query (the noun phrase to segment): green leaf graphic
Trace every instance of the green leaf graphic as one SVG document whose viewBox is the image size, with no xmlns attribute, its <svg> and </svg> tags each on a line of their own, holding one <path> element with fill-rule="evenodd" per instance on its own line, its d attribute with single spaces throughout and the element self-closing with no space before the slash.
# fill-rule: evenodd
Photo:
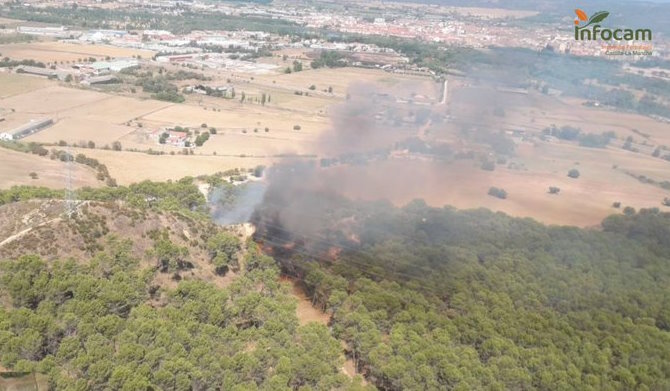
<svg viewBox="0 0 670 391">
<path fill-rule="evenodd" d="M 598 23 L 602 21 L 609 16 L 609 12 L 605 11 L 599 11 L 591 16 L 589 20 L 588 24 Z"/>
</svg>

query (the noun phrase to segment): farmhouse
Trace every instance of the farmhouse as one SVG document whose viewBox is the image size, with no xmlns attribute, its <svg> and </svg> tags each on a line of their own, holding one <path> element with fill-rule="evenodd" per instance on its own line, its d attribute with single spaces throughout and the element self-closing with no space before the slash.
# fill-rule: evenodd
<svg viewBox="0 0 670 391">
<path fill-rule="evenodd" d="M 178 147 L 183 147 L 187 144 L 186 143 L 188 136 L 188 134 L 183 132 L 169 131 L 167 132 L 168 136 L 165 141 L 166 141 L 166 144 Z"/>
<path fill-rule="evenodd" d="M 177 147 L 185 147 L 188 139 L 188 133 L 169 130 L 164 130 L 160 129 L 152 133 L 152 137 L 154 138 L 161 144 L 169 145 Z"/>
</svg>

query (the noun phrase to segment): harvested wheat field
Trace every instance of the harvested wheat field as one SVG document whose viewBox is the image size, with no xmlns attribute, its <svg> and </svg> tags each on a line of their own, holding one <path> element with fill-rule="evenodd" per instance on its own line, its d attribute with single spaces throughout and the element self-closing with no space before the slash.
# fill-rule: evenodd
<svg viewBox="0 0 670 391">
<path fill-rule="evenodd" d="M 87 149 L 73 148 L 72 153 L 82 153 L 89 157 L 97 159 L 108 167 L 109 173 L 121 186 L 146 180 L 162 181 L 169 180 L 177 180 L 187 176 L 207 175 L 236 168 L 253 168 L 259 165 L 269 165 L 276 159 L 245 157 L 205 156 L 193 155 L 189 156 L 183 155 L 151 155 L 139 152 L 117 151 L 94 149 Z"/>
<path fill-rule="evenodd" d="M 403 205 L 415 199 L 422 199 L 430 205 L 439 207 L 448 205 L 463 209 L 483 207 L 520 217 L 530 217 L 548 224 L 587 226 L 597 226 L 605 216 L 619 211 L 611 207 L 614 202 L 621 202 L 623 206 L 664 208 L 660 203 L 670 192 L 654 186 L 643 184 L 619 171 L 614 170 L 607 176 L 600 175 L 607 169 L 601 167 L 578 165 L 582 177 L 575 179 L 567 177 L 567 165 L 565 171 L 513 170 L 501 167 L 492 172 L 481 170 L 478 164 L 471 161 L 460 161 L 453 163 L 410 161 L 398 159 L 368 165 L 357 171 L 342 167 L 324 171 L 324 181 L 330 184 L 336 184 L 343 194 L 356 199 L 369 199 L 369 194 L 382 194 L 396 205 Z M 490 186 L 504 188 L 508 193 L 507 199 L 503 200 L 487 195 Z M 551 185 L 561 188 L 559 195 L 549 195 L 548 190 Z M 563 163 L 555 167 L 562 167 Z"/>
<path fill-rule="evenodd" d="M 64 111 L 78 107 L 92 104 L 96 102 L 111 98 L 111 96 L 97 92 L 77 89 L 67 88 L 53 85 L 49 87 L 24 93 L 0 100 L 0 106 L 7 109 L 12 109 L 19 113 L 25 113 L 39 115 L 52 115 L 56 116 L 61 115 Z"/>
<path fill-rule="evenodd" d="M 0 91 L 0 99 L 2 99 L 40 89 L 54 84 L 55 83 L 40 77 L 33 77 L 25 75 L 20 75 L 3 72 L 0 72 Z M 0 107 L 4 107 L 3 106 L 0 102 Z"/>
<path fill-rule="evenodd" d="M 77 143 L 81 141 L 93 141 L 99 146 L 111 143 L 134 131 L 135 127 L 128 126 L 127 123 L 143 115 L 168 107 L 173 104 L 154 100 L 145 100 L 111 95 L 93 91 L 70 88 L 53 85 L 34 83 L 34 81 L 47 81 L 28 77 L 15 78 L 10 77 L 10 86 L 17 85 L 27 81 L 21 94 L 20 88 L 13 88 L 18 93 L 0 100 L 0 108 L 5 119 L 0 125 L 0 131 L 12 129 L 27 123 L 31 120 L 41 118 L 49 118 L 54 121 L 54 125 L 26 138 L 26 141 L 53 143 L 63 140 L 69 143 Z M 5 74 L 0 74 L 0 82 Z M 36 105 L 37 100 L 40 104 Z"/>
<path fill-rule="evenodd" d="M 653 145 L 670 145 L 670 125 L 643 115 L 585 106 L 583 100 L 570 98 L 558 98 L 535 93 L 522 94 L 498 91 L 492 88 L 455 86 L 449 88 L 449 100 L 451 113 L 460 125 L 481 125 L 493 127 L 497 129 L 522 129 L 539 134 L 546 127 L 555 126 L 559 127 L 566 126 L 578 127 L 586 133 L 600 133 L 613 130 L 619 139 L 624 139 L 631 135 L 636 143 L 647 143 Z M 501 116 L 492 115 L 495 108 L 503 109 L 505 113 Z"/>
<path fill-rule="evenodd" d="M 62 140 L 71 143 L 78 143 L 92 141 L 99 147 L 108 146 L 112 143 L 135 129 L 124 125 L 111 124 L 107 122 L 88 119 L 76 118 L 65 118 L 60 120 L 53 126 L 43 130 L 25 138 L 24 140 L 30 142 L 57 143 Z"/>
<path fill-rule="evenodd" d="M 347 68 L 327 69 L 308 70 L 289 74 L 269 75 L 264 75 L 256 77 L 257 82 L 263 82 L 293 90 L 303 90 L 315 95 L 330 96 L 322 90 L 332 87 L 334 94 L 344 97 L 349 90 L 358 86 L 366 90 L 373 89 L 378 89 L 388 93 L 407 98 L 418 95 L 425 96 L 429 98 L 436 98 L 440 85 L 425 77 L 392 74 L 380 70 L 357 68 Z M 308 88 L 314 86 L 315 90 L 310 92 Z"/>
<path fill-rule="evenodd" d="M 76 44 L 53 41 L 49 42 L 39 42 L 15 44 L 0 45 L 0 52 L 5 56 L 18 60 L 31 59 L 37 61 L 48 63 L 59 62 L 79 62 L 90 57 L 98 59 L 104 59 L 109 56 L 113 58 L 120 57 L 130 57 L 139 55 L 143 58 L 152 58 L 156 52 L 145 50 L 122 48 L 104 45 Z"/>
</svg>

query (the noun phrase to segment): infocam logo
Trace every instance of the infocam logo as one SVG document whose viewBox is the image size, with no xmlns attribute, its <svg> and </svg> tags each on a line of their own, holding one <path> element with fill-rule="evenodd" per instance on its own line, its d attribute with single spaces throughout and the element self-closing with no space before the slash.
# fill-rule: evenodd
<svg viewBox="0 0 670 391">
<path fill-rule="evenodd" d="M 630 41 L 634 40 L 647 41 L 652 41 L 652 31 L 649 29 L 617 29 L 601 28 L 600 23 L 606 19 L 611 14 L 607 11 L 600 11 L 594 14 L 590 18 L 582 9 L 575 9 L 577 17 L 574 22 L 575 24 L 574 30 L 575 36 L 575 40 L 600 40 L 608 41 L 612 40 L 621 41 Z M 583 25 L 579 25 L 583 22 L 587 23 Z"/>
</svg>

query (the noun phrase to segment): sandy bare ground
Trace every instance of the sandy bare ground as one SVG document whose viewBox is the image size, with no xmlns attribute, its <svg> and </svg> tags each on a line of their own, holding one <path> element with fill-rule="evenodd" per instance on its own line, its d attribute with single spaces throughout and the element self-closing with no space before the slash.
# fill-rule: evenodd
<svg viewBox="0 0 670 391">
<path fill-rule="evenodd" d="M 291 294 L 297 301 L 296 315 L 301 326 L 313 322 L 327 326 L 330 320 L 330 316 L 313 306 L 311 301 L 306 295 L 298 280 L 282 277 L 282 281 L 290 285 L 290 289 Z M 341 369 L 342 373 L 352 378 L 358 374 L 355 367 L 353 360 L 346 357 L 344 363 Z"/>
<path fill-rule="evenodd" d="M 102 182 L 98 181 L 95 176 L 95 172 L 91 169 L 81 165 L 72 163 L 68 166 L 66 163 L 39 156 L 8 150 L 0 147 L 0 188 L 6 189 L 16 185 L 23 185 L 44 186 L 57 189 L 65 188 L 68 180 L 68 170 L 71 170 L 71 180 L 72 186 L 76 188 L 85 186 L 98 187 L 102 185 Z M 38 173 L 38 179 L 33 179 L 28 175 L 32 172 Z"/>
<path fill-rule="evenodd" d="M 282 281 L 290 285 L 290 290 L 291 294 L 297 301 L 296 315 L 297 315 L 300 325 L 305 325 L 309 323 L 314 322 L 324 325 L 328 324 L 330 317 L 328 314 L 321 311 L 312 305 L 311 301 L 307 296 L 298 280 L 283 277 Z"/>
<path fill-rule="evenodd" d="M 46 391 L 49 389 L 48 384 L 48 379 L 45 375 L 39 374 L 28 374 L 22 377 L 5 379 L 0 377 L 0 390 L 13 391 L 33 390 L 38 391 Z"/>
<path fill-rule="evenodd" d="M 19 239 L 34 229 L 37 228 L 47 225 L 51 223 L 60 221 L 60 218 L 57 218 L 50 220 L 35 226 L 27 228 L 15 234 L 8 237 L 1 241 L 0 242 L 0 247 L 1 247 L 18 239 Z"/>
</svg>

